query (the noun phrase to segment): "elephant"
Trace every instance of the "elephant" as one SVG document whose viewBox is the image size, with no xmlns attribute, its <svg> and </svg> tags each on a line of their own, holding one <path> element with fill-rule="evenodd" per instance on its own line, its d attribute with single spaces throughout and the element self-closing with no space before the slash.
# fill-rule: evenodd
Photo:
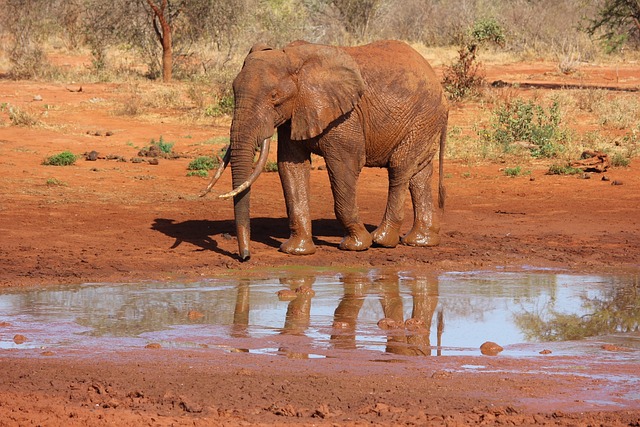
<svg viewBox="0 0 640 427">
<path fill-rule="evenodd" d="M 390 249 L 401 243 L 412 246 L 434 246 L 439 244 L 439 231 L 431 191 L 434 153 L 439 149 L 439 208 L 444 209 L 443 160 L 449 109 L 440 82 L 429 63 L 407 43 L 396 41 L 378 41 L 363 46 L 343 47 L 296 41 L 278 50 L 259 43 L 252 47 L 233 83 L 234 107 L 229 146 L 216 172 L 202 195 L 208 193 L 230 162 L 234 190 L 218 197 L 225 199 L 233 197 L 240 260 L 250 259 L 250 188 L 266 164 L 271 138 L 277 129 L 277 164 L 284 195 L 291 236 L 280 247 L 281 252 L 296 255 L 311 255 L 317 250 L 313 241 L 309 206 L 311 153 L 323 156 L 329 176 L 336 217 L 345 229 L 345 235 L 339 245 L 339 249 L 355 251 L 367 250 L 373 243 Z M 356 200 L 356 183 L 364 166 L 388 168 L 389 185 L 386 208 L 380 225 L 370 234 L 359 216 Z M 411 196 L 414 218 L 411 231 L 400 237 L 407 187 Z M 261 152 L 253 166 L 256 150 Z"/>
</svg>

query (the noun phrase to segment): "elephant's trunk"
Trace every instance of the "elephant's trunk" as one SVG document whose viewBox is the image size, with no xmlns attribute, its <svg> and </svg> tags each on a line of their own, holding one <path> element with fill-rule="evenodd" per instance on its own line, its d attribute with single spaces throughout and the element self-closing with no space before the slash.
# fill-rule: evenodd
<svg viewBox="0 0 640 427">
<path fill-rule="evenodd" d="M 243 261 L 250 259 L 250 250 L 249 246 L 250 236 L 250 187 L 255 181 L 263 170 L 266 163 L 269 152 L 270 139 L 268 138 L 262 141 L 260 156 L 252 172 L 252 168 L 255 146 L 247 140 L 242 143 L 236 143 L 232 142 L 231 155 L 232 179 L 234 190 L 219 197 L 223 198 L 234 197 L 234 211 L 239 251 L 239 256 Z"/>
</svg>

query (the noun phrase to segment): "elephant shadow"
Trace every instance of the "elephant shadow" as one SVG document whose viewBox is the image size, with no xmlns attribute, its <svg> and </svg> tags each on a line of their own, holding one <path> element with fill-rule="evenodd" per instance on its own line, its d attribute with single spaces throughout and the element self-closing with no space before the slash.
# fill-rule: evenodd
<svg viewBox="0 0 640 427">
<path fill-rule="evenodd" d="M 162 218 L 156 218 L 150 228 L 175 239 L 171 249 L 177 248 L 183 243 L 188 243 L 196 247 L 198 251 L 211 251 L 231 257 L 237 257 L 237 255 L 220 248 L 218 243 L 219 239 L 235 239 L 235 220 L 189 220 L 177 223 L 174 219 Z M 289 237 L 289 227 L 287 218 L 277 218 L 260 217 L 251 219 L 252 240 L 277 249 L 282 242 Z M 314 241 L 317 245 L 337 247 L 338 243 L 330 242 L 322 238 L 342 237 L 344 232 L 341 224 L 335 219 L 317 219 L 313 221 L 314 235 Z M 367 229 L 375 227 L 367 225 Z"/>
</svg>

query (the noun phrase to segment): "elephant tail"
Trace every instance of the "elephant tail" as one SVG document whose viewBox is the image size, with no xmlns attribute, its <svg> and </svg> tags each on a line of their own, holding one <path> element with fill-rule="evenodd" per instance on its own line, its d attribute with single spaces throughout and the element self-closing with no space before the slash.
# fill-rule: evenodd
<svg viewBox="0 0 640 427">
<path fill-rule="evenodd" d="M 441 131 L 440 139 L 439 154 L 439 171 L 438 194 L 438 204 L 440 209 L 444 209 L 445 203 L 446 194 L 446 190 L 444 184 L 444 156 L 446 143 L 447 133 L 448 111 L 447 116 Z"/>
</svg>

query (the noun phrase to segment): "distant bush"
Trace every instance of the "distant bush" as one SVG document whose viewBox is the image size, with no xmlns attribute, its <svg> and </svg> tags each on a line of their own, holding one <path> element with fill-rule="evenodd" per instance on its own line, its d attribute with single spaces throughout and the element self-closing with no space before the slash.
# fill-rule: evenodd
<svg viewBox="0 0 640 427">
<path fill-rule="evenodd" d="M 66 166 L 71 165 L 75 163 L 77 159 L 76 155 L 69 151 L 65 151 L 58 154 L 50 156 L 43 161 L 42 165 L 61 166 Z"/>
<path fill-rule="evenodd" d="M 524 101 L 518 98 L 513 101 L 501 105 L 493 111 L 489 129 L 480 129 L 479 134 L 485 143 L 500 145 L 504 152 L 511 152 L 518 145 L 530 150 L 532 156 L 548 158 L 555 157 L 564 150 L 563 143 L 569 140 L 569 131 L 560 125 L 561 120 L 559 104 L 555 102 L 547 109 L 530 101 Z"/>
</svg>

